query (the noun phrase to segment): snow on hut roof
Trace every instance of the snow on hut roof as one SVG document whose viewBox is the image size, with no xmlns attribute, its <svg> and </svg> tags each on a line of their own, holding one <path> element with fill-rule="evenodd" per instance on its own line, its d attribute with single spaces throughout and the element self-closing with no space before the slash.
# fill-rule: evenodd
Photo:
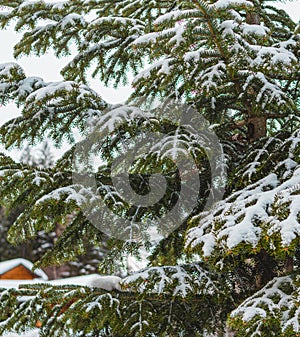
<svg viewBox="0 0 300 337">
<path fill-rule="evenodd" d="M 18 259 L 14 259 L 6 261 L 0 262 L 0 275 L 1 275 L 15 268 L 20 265 L 22 265 L 33 273 L 41 279 L 46 280 L 48 280 L 48 277 L 42 270 L 38 269 L 33 270 L 33 263 L 25 259 L 21 258 L 16 258 Z"/>
</svg>

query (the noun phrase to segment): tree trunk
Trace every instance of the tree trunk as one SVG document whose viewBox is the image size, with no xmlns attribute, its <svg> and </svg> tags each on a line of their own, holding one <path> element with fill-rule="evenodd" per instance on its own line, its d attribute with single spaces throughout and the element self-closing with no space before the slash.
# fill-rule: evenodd
<svg viewBox="0 0 300 337">
<path fill-rule="evenodd" d="M 268 282 L 273 279 L 274 275 L 275 277 L 274 271 L 274 267 L 275 263 L 274 258 L 267 253 L 263 248 L 256 256 L 255 258 L 256 270 L 256 275 L 255 279 L 256 289 L 259 290 Z"/>
<path fill-rule="evenodd" d="M 284 268 L 286 273 L 292 273 L 294 269 L 294 267 L 293 258 L 291 256 L 287 256 L 287 259 L 286 257 Z"/>
<path fill-rule="evenodd" d="M 263 116 L 251 116 L 248 118 L 247 125 L 247 129 L 248 127 L 247 133 L 247 137 L 249 142 L 252 142 L 256 140 L 266 136 L 267 128 L 266 122 L 266 118 Z"/>
<path fill-rule="evenodd" d="M 266 118 L 262 116 L 258 116 L 253 114 L 252 108 L 251 104 L 249 107 L 248 105 L 248 118 L 247 125 L 248 129 L 247 136 L 249 142 L 252 142 L 258 139 L 266 136 L 266 129 L 267 131 L 266 122 Z M 260 25 L 261 20 L 260 19 L 260 15 L 257 13 L 252 11 L 248 11 L 246 15 L 246 23 L 251 25 L 256 24 L 256 25 Z"/>
<path fill-rule="evenodd" d="M 260 18 L 259 14 L 258 14 L 254 12 L 247 12 L 246 17 L 246 23 L 251 24 L 255 24 L 259 25 L 260 23 Z"/>
</svg>

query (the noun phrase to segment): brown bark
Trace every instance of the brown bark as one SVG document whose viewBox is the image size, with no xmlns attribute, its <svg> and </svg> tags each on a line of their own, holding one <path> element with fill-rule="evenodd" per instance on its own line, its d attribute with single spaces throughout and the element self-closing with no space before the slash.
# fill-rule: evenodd
<svg viewBox="0 0 300 337">
<path fill-rule="evenodd" d="M 261 289 L 261 288 L 275 276 L 273 268 L 274 268 L 274 259 L 263 249 L 255 256 L 256 262 L 256 273 L 255 282 L 257 290 Z"/>
<path fill-rule="evenodd" d="M 256 289 L 258 289 L 258 290 L 262 288 L 263 286 L 262 278 L 262 274 L 260 273 L 256 275 L 255 279 Z"/>
<path fill-rule="evenodd" d="M 252 107 L 250 105 L 247 110 L 248 110 L 248 119 L 247 123 L 248 131 L 248 141 L 251 142 L 263 137 L 266 136 L 267 129 L 266 122 L 266 117 L 262 116 L 253 115 Z M 247 12 L 246 17 L 246 23 L 249 24 L 253 24 L 260 25 L 261 21 L 260 19 L 260 15 L 254 11 L 249 11 Z"/>
<path fill-rule="evenodd" d="M 249 142 L 252 142 L 258 139 L 266 136 L 267 129 L 266 118 L 267 117 L 261 116 L 254 116 L 248 118 L 247 125 L 248 130 L 247 135 Z"/>
<path fill-rule="evenodd" d="M 246 23 L 251 24 L 255 24 L 259 25 L 260 23 L 260 18 L 259 14 L 258 14 L 254 12 L 247 12 L 246 17 Z"/>
<path fill-rule="evenodd" d="M 294 269 L 294 267 L 293 258 L 289 256 L 288 256 L 285 261 L 285 265 L 284 268 L 286 273 L 292 273 Z"/>
</svg>

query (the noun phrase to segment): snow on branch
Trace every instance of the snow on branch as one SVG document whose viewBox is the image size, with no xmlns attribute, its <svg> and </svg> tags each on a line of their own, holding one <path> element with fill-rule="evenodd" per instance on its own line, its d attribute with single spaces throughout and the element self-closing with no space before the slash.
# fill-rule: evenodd
<svg viewBox="0 0 300 337">
<path fill-rule="evenodd" d="M 90 118 L 94 118 L 101 115 L 102 111 L 108 106 L 96 92 L 84 84 L 79 84 L 73 81 L 67 81 L 44 83 L 40 78 L 26 78 L 18 81 L 13 87 L 7 80 L 4 85 L 12 87 L 9 89 L 15 97 L 23 106 L 22 116 L 13 119 L 4 124 L 1 128 L 1 133 L 8 147 L 16 144 L 20 145 L 25 139 L 34 142 L 38 139 L 44 138 L 46 134 L 57 143 L 61 142 L 63 136 L 71 143 L 75 141 L 73 131 L 76 126 L 82 131 Z"/>
<path fill-rule="evenodd" d="M 240 6 L 253 7 L 253 3 L 251 1 L 243 0 L 217 0 L 217 1 L 213 3 L 213 6 L 218 9 L 223 9 Z"/>
<path fill-rule="evenodd" d="M 21 66 L 16 63 L 8 63 L 0 64 L 0 98 L 4 104 L 10 99 L 18 98 L 19 93 L 19 89 L 22 84 L 23 86 L 22 88 L 24 92 L 24 81 L 26 77 L 24 71 Z"/>
<path fill-rule="evenodd" d="M 274 331 L 274 324 L 278 331 L 278 336 L 280 332 L 287 333 L 289 332 L 293 337 L 295 333 L 300 333 L 300 326 L 299 321 L 300 317 L 299 296 L 300 298 L 299 287 L 299 277 L 291 276 L 285 276 L 283 277 L 278 277 L 269 282 L 266 286 L 248 298 L 233 311 L 230 316 L 231 317 L 230 321 L 231 325 L 238 328 L 239 332 L 238 336 L 249 336 L 254 337 L 262 335 L 269 323 L 273 325 L 272 331 Z"/>
<path fill-rule="evenodd" d="M 297 62 L 297 59 L 294 53 L 288 50 L 288 47 L 296 45 L 296 41 L 291 39 L 288 44 L 287 41 L 284 45 L 283 42 L 280 47 L 274 47 L 254 45 L 251 45 L 251 49 L 252 49 L 256 52 L 256 56 L 252 62 L 252 65 L 259 65 L 265 62 L 269 58 L 272 64 L 275 65 L 279 63 L 280 63 L 286 66 L 290 66 L 292 64 Z"/>
<path fill-rule="evenodd" d="M 132 123 L 136 120 L 146 120 L 152 115 L 137 107 L 126 105 L 116 105 L 107 110 L 103 115 L 95 119 L 95 130 L 101 132 L 105 130 L 109 133 L 114 131 L 124 124 Z"/>
<path fill-rule="evenodd" d="M 252 75 L 250 71 L 248 76 L 243 87 L 244 93 L 241 93 L 240 97 L 246 94 L 248 89 L 253 85 L 255 85 L 255 83 L 259 83 L 260 88 L 256 96 L 256 101 L 257 103 L 261 102 L 262 108 L 265 108 L 267 104 L 269 104 L 275 101 L 279 105 L 290 105 L 292 104 L 287 94 L 283 90 L 280 86 L 274 83 L 268 79 L 266 77 L 262 72 L 258 72 L 253 74 Z"/>
<path fill-rule="evenodd" d="M 132 290 L 142 293 L 146 293 L 169 294 L 174 297 L 178 296 L 184 298 L 191 294 L 212 295 L 218 293 L 218 281 L 215 280 L 213 274 L 196 264 L 181 266 L 173 266 L 153 267 L 145 269 L 129 276 L 122 280 L 121 285 L 125 288 L 129 287 Z"/>
<path fill-rule="evenodd" d="M 201 15 L 198 10 L 194 9 L 189 9 L 187 10 L 175 10 L 162 15 L 157 18 L 154 22 L 155 25 L 159 25 L 170 21 L 178 21 L 182 19 L 186 18 L 190 16 L 195 17 L 193 16 Z"/>
<path fill-rule="evenodd" d="M 269 170 L 269 174 L 233 193 L 226 199 L 218 203 L 208 215 L 200 215 L 194 218 L 197 226 L 190 229 L 187 235 L 187 246 L 194 248 L 200 246 L 204 256 L 209 256 L 219 250 L 230 252 L 240 246 L 247 244 L 252 249 L 261 246 L 263 241 L 271 251 L 288 248 L 300 238 L 300 167 L 299 158 L 300 132 L 299 130 L 286 139 L 280 147 L 276 149 L 276 153 L 270 153 L 265 162 L 261 162 L 260 170 Z M 246 173 L 250 168 L 246 166 Z M 292 159 L 294 164 L 289 165 Z M 286 163 L 289 158 L 289 164 Z"/>
</svg>

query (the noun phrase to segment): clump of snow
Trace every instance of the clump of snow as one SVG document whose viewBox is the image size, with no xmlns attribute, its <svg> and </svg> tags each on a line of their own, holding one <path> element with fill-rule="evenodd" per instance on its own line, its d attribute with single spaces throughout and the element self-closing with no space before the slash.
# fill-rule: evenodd
<svg viewBox="0 0 300 337">
<path fill-rule="evenodd" d="M 27 1 L 23 1 L 19 6 L 19 10 L 20 9 L 24 7 L 31 6 L 40 2 L 40 0 L 25 0 Z"/>
<path fill-rule="evenodd" d="M 120 277 L 114 276 L 95 276 L 89 283 L 90 286 L 100 288 L 109 291 L 115 290 L 122 291 L 120 283 L 122 279 Z"/>
<path fill-rule="evenodd" d="M 293 62 L 297 62 L 296 56 L 286 48 L 293 43 L 290 40 L 289 43 L 283 44 L 278 47 L 268 46 L 250 45 L 251 49 L 252 49 L 256 52 L 256 56 L 252 63 L 252 65 L 261 65 L 267 58 L 271 58 L 271 63 L 274 64 L 281 63 L 288 66 L 292 64 Z"/>
<path fill-rule="evenodd" d="M 191 14 L 196 14 L 198 11 L 195 9 L 191 9 L 187 10 L 175 10 L 167 13 L 160 16 L 154 21 L 154 25 L 156 25 L 163 24 L 164 22 L 172 20 L 175 21 L 185 17 Z"/>
<path fill-rule="evenodd" d="M 221 30 L 222 28 L 223 34 L 224 36 L 229 35 L 234 36 L 234 30 L 237 26 L 238 28 L 238 23 L 233 20 L 224 20 L 220 25 Z"/>
<path fill-rule="evenodd" d="M 60 23 L 61 29 L 65 29 L 66 27 L 71 25 L 72 26 L 78 25 L 78 21 L 81 25 L 84 25 L 85 21 L 83 17 L 81 15 L 74 13 L 73 13 L 64 17 L 62 21 Z"/>
<path fill-rule="evenodd" d="M 241 27 L 243 34 L 247 35 L 248 34 L 253 34 L 261 36 L 265 36 L 271 31 L 266 27 L 261 25 L 251 24 L 242 24 Z"/>
<path fill-rule="evenodd" d="M 152 72 L 156 70 L 162 74 L 169 74 L 171 71 L 171 64 L 173 60 L 172 58 L 168 58 L 158 61 L 152 65 L 142 71 L 134 78 L 133 83 L 133 84 L 137 83 L 141 79 L 150 77 Z"/>
<path fill-rule="evenodd" d="M 152 115 L 136 107 L 132 106 L 123 105 L 121 106 L 117 105 L 111 107 L 111 109 L 101 116 L 98 120 L 96 126 L 96 130 L 103 131 L 111 132 L 115 130 L 120 126 L 125 123 L 131 122 L 137 119 L 146 119 Z"/>
<path fill-rule="evenodd" d="M 53 96 L 58 93 L 58 92 L 63 91 L 69 92 L 74 90 L 79 91 L 79 94 L 82 95 L 90 93 L 92 91 L 87 86 L 83 85 L 78 85 L 76 82 L 72 81 L 61 81 L 59 82 L 51 82 L 46 85 L 46 86 L 35 91 L 27 97 L 27 100 L 42 100 L 48 97 Z"/>
<path fill-rule="evenodd" d="M 156 42 L 156 41 L 159 36 L 159 34 L 155 32 L 151 33 L 149 33 L 135 39 L 134 44 L 135 45 L 141 45 L 146 44 L 152 42 Z"/>
<path fill-rule="evenodd" d="M 49 284 L 56 285 L 80 285 L 100 288 L 109 291 L 116 290 L 121 291 L 121 285 L 120 287 L 121 278 L 116 276 L 108 275 L 109 276 L 104 276 L 96 274 L 93 274 L 89 275 L 79 276 L 75 277 L 62 279 L 50 281 Z"/>
<path fill-rule="evenodd" d="M 212 5 L 215 7 L 219 9 L 223 9 L 232 6 L 242 6 L 253 7 L 253 3 L 249 1 L 245 0 L 218 0 Z"/>
</svg>

